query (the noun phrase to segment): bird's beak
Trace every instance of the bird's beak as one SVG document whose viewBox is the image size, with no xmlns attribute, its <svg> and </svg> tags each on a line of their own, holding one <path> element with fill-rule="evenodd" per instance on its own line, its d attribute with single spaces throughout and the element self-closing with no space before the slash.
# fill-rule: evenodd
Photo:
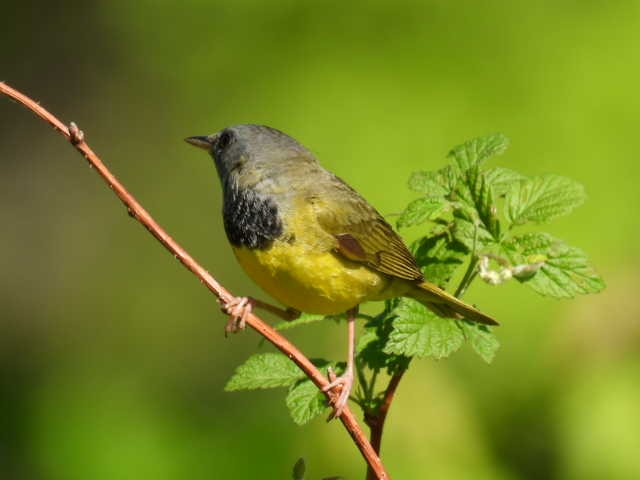
<svg viewBox="0 0 640 480">
<path fill-rule="evenodd" d="M 211 148 L 215 140 L 215 135 L 208 136 L 194 136 L 186 138 L 185 139 L 186 142 L 192 145 L 203 149 L 208 151 L 212 149 Z"/>
</svg>

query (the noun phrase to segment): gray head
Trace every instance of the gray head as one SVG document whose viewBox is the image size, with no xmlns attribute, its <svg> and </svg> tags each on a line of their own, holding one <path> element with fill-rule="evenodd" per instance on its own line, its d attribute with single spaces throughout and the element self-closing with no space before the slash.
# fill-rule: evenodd
<svg viewBox="0 0 640 480">
<path fill-rule="evenodd" d="M 245 246 L 252 249 L 266 247 L 283 233 L 283 221 L 281 215 L 287 208 L 287 200 L 282 198 L 276 202 L 276 196 L 287 196 L 292 189 L 308 180 L 310 170 L 322 170 L 313 155 L 295 140 L 282 132 L 269 127 L 248 124 L 229 127 L 211 135 L 190 137 L 185 139 L 188 143 L 208 151 L 213 158 L 222 184 L 223 200 L 223 216 L 226 233 L 231 243 L 236 246 Z M 303 173 L 301 182 L 299 178 L 301 169 Z"/>
<path fill-rule="evenodd" d="M 303 146 L 290 136 L 276 129 L 266 126 L 250 124 L 243 124 L 226 128 L 216 133 L 206 136 L 193 136 L 185 139 L 188 143 L 208 151 L 214 160 L 220 177 L 224 184 L 230 175 L 238 175 L 249 172 L 250 176 L 258 172 L 262 173 L 266 171 L 273 174 L 278 174 L 297 163 L 316 163 L 315 157 Z"/>
</svg>

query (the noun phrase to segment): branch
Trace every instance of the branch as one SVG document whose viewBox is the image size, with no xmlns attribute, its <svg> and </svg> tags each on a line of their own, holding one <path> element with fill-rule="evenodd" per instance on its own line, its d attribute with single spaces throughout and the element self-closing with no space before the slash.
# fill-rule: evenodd
<svg viewBox="0 0 640 480">
<path fill-rule="evenodd" d="M 223 304 L 235 297 L 223 287 L 176 242 L 168 234 L 134 198 L 107 168 L 84 140 L 83 135 L 72 122 L 69 129 L 56 117 L 30 98 L 0 81 L 0 92 L 25 106 L 67 138 L 73 145 L 95 169 L 126 207 L 130 216 L 137 220 L 178 260 L 200 280 Z M 313 382 L 321 390 L 328 385 L 328 381 L 306 356 L 284 337 L 252 313 L 247 320 L 247 324 L 271 343 L 294 362 Z M 363 456 L 369 467 L 375 474 L 377 480 L 390 480 L 379 457 L 371 446 L 348 406 L 343 411 L 339 418 Z M 330 400 L 332 395 L 327 391 L 326 396 Z"/>
<path fill-rule="evenodd" d="M 402 369 L 393 375 L 384 393 L 382 402 L 374 414 L 365 414 L 365 422 L 370 428 L 370 432 L 371 444 L 376 453 L 380 455 L 381 442 L 385 421 L 399 383 L 407 369 Z M 367 480 L 376 480 L 376 472 L 369 466 L 367 473 Z"/>
<path fill-rule="evenodd" d="M 370 427 L 370 438 L 371 444 L 377 454 L 380 455 L 381 442 L 384 426 L 388 412 L 395 395 L 398 386 L 404 374 L 410 365 L 407 363 L 406 367 L 393 375 L 384 393 L 381 404 L 375 409 L 371 411 L 365 411 L 365 423 Z M 478 272 L 477 268 L 480 261 L 476 254 L 476 239 L 475 237 L 468 267 L 462 279 L 455 292 L 454 297 L 461 298 L 475 278 Z M 369 467 L 367 470 L 367 475 L 366 480 L 376 480 L 376 474 L 375 470 Z M 477 237 L 477 228 L 475 234 Z"/>
</svg>

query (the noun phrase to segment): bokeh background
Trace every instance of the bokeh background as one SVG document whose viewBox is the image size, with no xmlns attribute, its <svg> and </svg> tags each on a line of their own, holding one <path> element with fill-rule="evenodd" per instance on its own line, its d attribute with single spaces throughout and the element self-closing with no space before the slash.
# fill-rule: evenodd
<svg viewBox="0 0 640 480">
<path fill-rule="evenodd" d="M 181 142 L 185 136 L 210 133 L 232 123 L 266 123 L 290 133 L 316 152 L 326 166 L 348 181 L 384 213 L 398 212 L 414 197 L 404 184 L 411 171 L 441 167 L 448 148 L 474 136 L 500 131 L 512 138 L 512 148 L 493 163 L 531 174 L 554 172 L 585 183 L 590 199 L 570 217 L 553 222 L 546 230 L 586 250 L 608 284 L 605 293 L 569 301 L 548 300 L 517 284 L 494 287 L 476 284 L 467 297 L 504 322 L 498 333 L 503 346 L 490 367 L 465 350 L 446 361 L 417 360 L 403 382 L 389 418 L 382 454 L 396 479 L 640 479 L 640 338 L 638 297 L 638 208 L 640 85 L 640 2 L 631 0 L 446 2 L 384 1 L 357 3 L 240 0 L 235 2 L 104 1 L 83 2 L 3 2 L 1 24 L 0 78 L 39 100 L 66 121 L 74 120 L 83 128 L 92 147 L 165 227 L 224 284 L 237 293 L 261 295 L 235 264 L 223 233 L 220 216 L 220 190 L 210 158 Z M 348 479 L 364 478 L 364 464 L 340 425 L 317 420 L 302 428 L 291 423 L 284 405 L 284 392 L 224 393 L 222 388 L 235 366 L 258 348 L 259 339 L 252 331 L 224 340 L 223 318 L 210 294 L 135 223 L 81 157 L 47 126 L 16 104 L 0 99 L 0 479 L 138 479 L 287 478 L 297 457 L 306 458 L 310 479 L 339 474 Z M 312 356 L 344 357 L 345 330 L 331 322 L 290 331 L 290 337 Z"/>
</svg>

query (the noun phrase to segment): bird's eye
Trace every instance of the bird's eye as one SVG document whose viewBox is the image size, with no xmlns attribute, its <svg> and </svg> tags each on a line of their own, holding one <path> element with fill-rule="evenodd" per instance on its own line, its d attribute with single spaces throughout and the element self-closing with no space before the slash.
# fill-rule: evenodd
<svg viewBox="0 0 640 480">
<path fill-rule="evenodd" d="M 228 131 L 223 131 L 217 141 L 216 146 L 219 151 L 221 151 L 225 149 L 232 143 L 233 139 L 233 135 L 232 133 Z"/>
</svg>

